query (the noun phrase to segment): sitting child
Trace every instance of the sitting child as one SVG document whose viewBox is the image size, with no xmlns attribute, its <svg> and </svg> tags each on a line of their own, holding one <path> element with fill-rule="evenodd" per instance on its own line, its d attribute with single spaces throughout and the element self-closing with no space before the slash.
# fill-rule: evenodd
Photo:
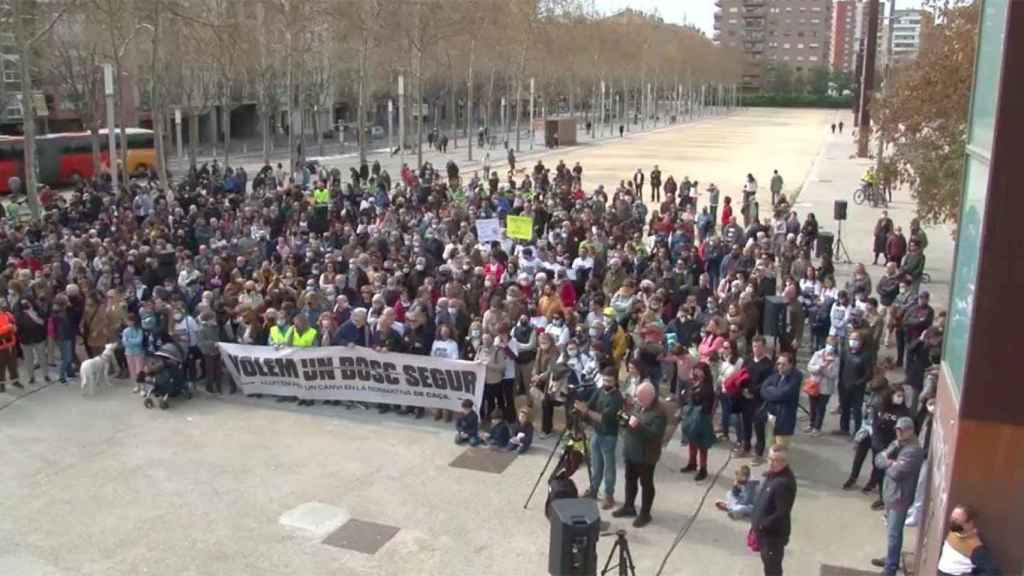
<svg viewBox="0 0 1024 576">
<path fill-rule="evenodd" d="M 479 433 L 479 418 L 475 410 L 473 401 L 469 399 L 465 399 L 462 403 L 462 407 L 460 414 L 456 420 L 456 428 L 455 443 L 459 445 L 468 443 L 471 446 L 477 446 L 482 442 Z"/>
<path fill-rule="evenodd" d="M 534 430 L 531 415 L 528 408 L 522 408 L 518 414 L 518 421 L 511 426 L 500 419 L 500 415 L 495 415 L 496 421 L 488 439 L 488 444 L 493 447 L 516 452 L 520 454 L 524 453 L 532 444 Z"/>
<path fill-rule="evenodd" d="M 727 513 L 730 518 L 735 520 L 749 517 L 752 512 L 758 488 L 760 482 L 750 480 L 751 471 L 748 465 L 743 465 L 736 470 L 734 484 L 727 494 L 726 500 L 717 500 L 715 504 L 716 508 Z"/>
</svg>

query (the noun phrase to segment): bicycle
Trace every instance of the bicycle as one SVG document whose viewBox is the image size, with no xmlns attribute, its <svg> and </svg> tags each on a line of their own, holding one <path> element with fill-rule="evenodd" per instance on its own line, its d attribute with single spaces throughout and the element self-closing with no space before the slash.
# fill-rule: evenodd
<svg viewBox="0 0 1024 576">
<path fill-rule="evenodd" d="M 884 207 L 888 207 L 888 201 L 884 192 L 877 187 L 867 185 L 866 183 L 862 183 L 855 191 L 853 195 L 853 202 L 858 205 L 863 205 L 865 201 L 870 202 L 871 206 L 876 208 L 880 206 Z"/>
</svg>

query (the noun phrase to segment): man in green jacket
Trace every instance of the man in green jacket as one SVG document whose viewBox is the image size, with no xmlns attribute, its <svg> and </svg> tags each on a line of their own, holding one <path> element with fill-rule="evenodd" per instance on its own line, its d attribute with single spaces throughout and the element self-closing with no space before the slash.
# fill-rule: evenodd
<svg viewBox="0 0 1024 576">
<path fill-rule="evenodd" d="M 613 517 L 635 517 L 633 526 L 640 529 L 651 521 L 651 509 L 655 495 L 654 478 L 654 471 L 661 454 L 662 440 L 667 424 L 667 413 L 664 407 L 658 400 L 655 388 L 650 381 L 644 381 L 637 390 L 637 401 L 639 405 L 633 415 L 629 419 L 624 434 L 624 444 L 625 478 L 626 484 L 624 505 L 612 513 Z M 634 505 L 637 493 L 638 483 L 642 488 L 641 509 L 638 515 Z"/>
<path fill-rule="evenodd" d="M 605 498 L 601 508 L 607 510 L 615 507 L 614 492 L 616 476 L 616 450 L 619 428 L 619 414 L 623 406 L 623 396 L 617 385 L 615 369 L 607 369 L 602 375 L 602 386 L 591 398 L 589 402 L 577 401 L 575 408 L 594 428 L 590 449 L 591 463 L 591 486 L 585 495 L 597 499 L 602 478 L 604 479 Z"/>
</svg>

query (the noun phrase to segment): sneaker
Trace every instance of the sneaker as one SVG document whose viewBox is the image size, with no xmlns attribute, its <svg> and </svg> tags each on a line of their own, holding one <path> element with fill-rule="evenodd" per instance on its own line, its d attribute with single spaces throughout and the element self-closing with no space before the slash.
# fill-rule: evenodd
<svg viewBox="0 0 1024 576">
<path fill-rule="evenodd" d="M 691 463 L 680 469 L 680 473 L 688 473 L 693 472 L 697 470 L 696 465 L 692 463 Z"/>
<path fill-rule="evenodd" d="M 884 558 L 873 558 L 871 561 L 872 566 L 880 568 L 884 568 L 886 563 L 886 559 Z"/>
<path fill-rule="evenodd" d="M 738 459 L 745 458 L 749 458 L 753 455 L 749 449 L 737 448 L 732 451 L 733 457 Z"/>
<path fill-rule="evenodd" d="M 853 490 L 856 486 L 856 479 L 850 477 L 842 486 L 842 490 L 848 491 Z"/>
<path fill-rule="evenodd" d="M 716 508 L 717 509 L 724 512 L 728 511 L 728 507 L 725 501 L 719 500 L 717 500 L 714 504 Z"/>
<path fill-rule="evenodd" d="M 694 477 L 694 482 L 700 482 L 706 479 L 708 475 L 706 468 L 701 468 Z"/>
<path fill-rule="evenodd" d="M 606 496 L 601 505 L 601 510 L 610 510 L 614 508 L 616 504 L 615 499 L 611 496 Z"/>
<path fill-rule="evenodd" d="M 651 522 L 652 518 L 649 514 L 641 514 L 636 517 L 632 523 L 633 527 L 637 528 L 641 528 L 645 526 Z"/>
<path fill-rule="evenodd" d="M 809 426 L 808 426 L 804 428 L 803 431 L 805 434 L 809 434 L 813 432 L 813 427 Z"/>
<path fill-rule="evenodd" d="M 814 438 L 817 438 L 821 436 L 821 431 L 816 429 L 815 429 L 810 432 L 810 436 Z"/>
<path fill-rule="evenodd" d="M 31 386 L 35 386 L 36 382 L 35 378 L 33 377 L 29 379 L 28 384 Z"/>
<path fill-rule="evenodd" d="M 871 504 L 871 509 L 874 511 L 880 511 L 884 509 L 884 502 L 880 499 L 878 499 Z"/>
<path fill-rule="evenodd" d="M 597 493 L 596 491 L 591 489 L 587 489 L 580 497 L 582 498 L 597 499 Z"/>
<path fill-rule="evenodd" d="M 21 381 L 15 381 L 11 384 L 16 388 L 20 389 L 24 389 L 24 386 L 19 382 Z"/>
<path fill-rule="evenodd" d="M 616 518 L 629 517 L 636 517 L 637 513 L 634 507 L 624 505 L 611 513 L 611 516 Z"/>
</svg>

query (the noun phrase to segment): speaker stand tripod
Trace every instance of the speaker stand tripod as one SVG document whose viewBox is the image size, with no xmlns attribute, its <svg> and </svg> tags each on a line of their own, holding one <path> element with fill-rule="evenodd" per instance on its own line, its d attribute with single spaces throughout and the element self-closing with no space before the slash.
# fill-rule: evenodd
<svg viewBox="0 0 1024 576">
<path fill-rule="evenodd" d="M 836 244 L 833 251 L 833 259 L 834 263 L 841 263 L 846 264 L 853 263 L 842 237 L 842 220 L 838 220 L 838 230 L 836 240 Z"/>
<path fill-rule="evenodd" d="M 612 574 L 612 570 L 617 569 L 618 576 L 636 576 L 636 572 L 625 531 L 621 529 L 616 531 L 616 540 L 601 571 L 601 576 L 608 576 Z M 615 557 L 618 550 L 618 562 L 614 567 L 610 564 Z"/>
</svg>

